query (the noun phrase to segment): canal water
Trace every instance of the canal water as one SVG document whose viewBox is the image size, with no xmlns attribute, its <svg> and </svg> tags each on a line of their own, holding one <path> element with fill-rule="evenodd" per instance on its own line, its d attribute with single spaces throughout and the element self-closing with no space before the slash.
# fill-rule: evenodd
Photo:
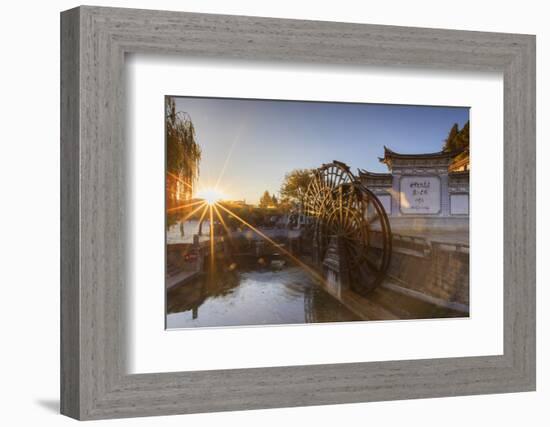
<svg viewBox="0 0 550 427">
<path fill-rule="evenodd" d="M 167 295 L 167 328 L 183 328 L 228 326 L 298 324 L 324 322 L 357 321 L 361 319 L 315 283 L 306 271 L 299 267 L 284 266 L 278 269 L 237 268 L 218 274 L 205 274 L 190 282 L 170 290 Z"/>
</svg>

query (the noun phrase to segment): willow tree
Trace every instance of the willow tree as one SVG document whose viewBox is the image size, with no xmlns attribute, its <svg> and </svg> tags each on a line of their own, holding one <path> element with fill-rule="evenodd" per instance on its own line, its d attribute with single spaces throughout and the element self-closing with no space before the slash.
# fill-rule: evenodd
<svg viewBox="0 0 550 427">
<path fill-rule="evenodd" d="M 176 110 L 175 100 L 171 97 L 166 97 L 166 116 L 165 120 L 166 126 L 166 195 L 167 193 L 166 201 L 168 209 L 180 206 L 187 200 L 193 197 L 194 190 L 199 174 L 199 166 L 201 158 L 201 149 L 196 140 L 194 125 L 188 113 Z"/>
</svg>

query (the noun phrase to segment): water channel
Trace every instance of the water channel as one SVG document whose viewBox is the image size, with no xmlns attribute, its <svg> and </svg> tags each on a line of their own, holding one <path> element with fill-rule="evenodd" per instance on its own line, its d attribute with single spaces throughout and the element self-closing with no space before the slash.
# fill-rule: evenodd
<svg viewBox="0 0 550 427">
<path fill-rule="evenodd" d="M 354 321 L 362 320 L 317 284 L 303 268 L 289 265 L 280 265 L 276 268 L 245 265 L 219 274 L 204 274 L 189 282 L 171 289 L 167 295 L 167 328 L 181 328 L 225 326 L 295 324 L 326 322 Z"/>
</svg>

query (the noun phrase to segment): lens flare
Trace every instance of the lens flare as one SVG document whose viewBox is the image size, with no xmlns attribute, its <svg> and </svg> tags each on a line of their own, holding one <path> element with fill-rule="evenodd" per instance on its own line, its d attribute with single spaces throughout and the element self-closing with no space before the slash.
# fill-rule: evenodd
<svg viewBox="0 0 550 427">
<path fill-rule="evenodd" d="M 205 188 L 197 192 L 196 197 L 204 200 L 208 205 L 212 206 L 217 202 L 224 199 L 226 197 L 220 189 L 214 188 Z"/>
</svg>

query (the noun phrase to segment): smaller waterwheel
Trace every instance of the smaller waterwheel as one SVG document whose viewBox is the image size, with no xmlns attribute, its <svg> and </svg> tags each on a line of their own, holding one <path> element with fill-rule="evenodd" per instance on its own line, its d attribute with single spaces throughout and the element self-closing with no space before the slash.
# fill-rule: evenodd
<svg viewBox="0 0 550 427">
<path fill-rule="evenodd" d="M 348 282 L 351 288 L 360 293 L 367 293 L 379 285 L 385 276 L 391 257 L 391 230 L 385 210 L 377 197 L 357 180 L 344 163 L 334 161 L 317 169 L 307 191 L 304 203 L 304 211 L 313 221 L 313 255 L 316 262 L 320 265 L 327 255 L 329 244 L 336 242 L 339 252 L 339 258 L 344 264 Z"/>
</svg>

